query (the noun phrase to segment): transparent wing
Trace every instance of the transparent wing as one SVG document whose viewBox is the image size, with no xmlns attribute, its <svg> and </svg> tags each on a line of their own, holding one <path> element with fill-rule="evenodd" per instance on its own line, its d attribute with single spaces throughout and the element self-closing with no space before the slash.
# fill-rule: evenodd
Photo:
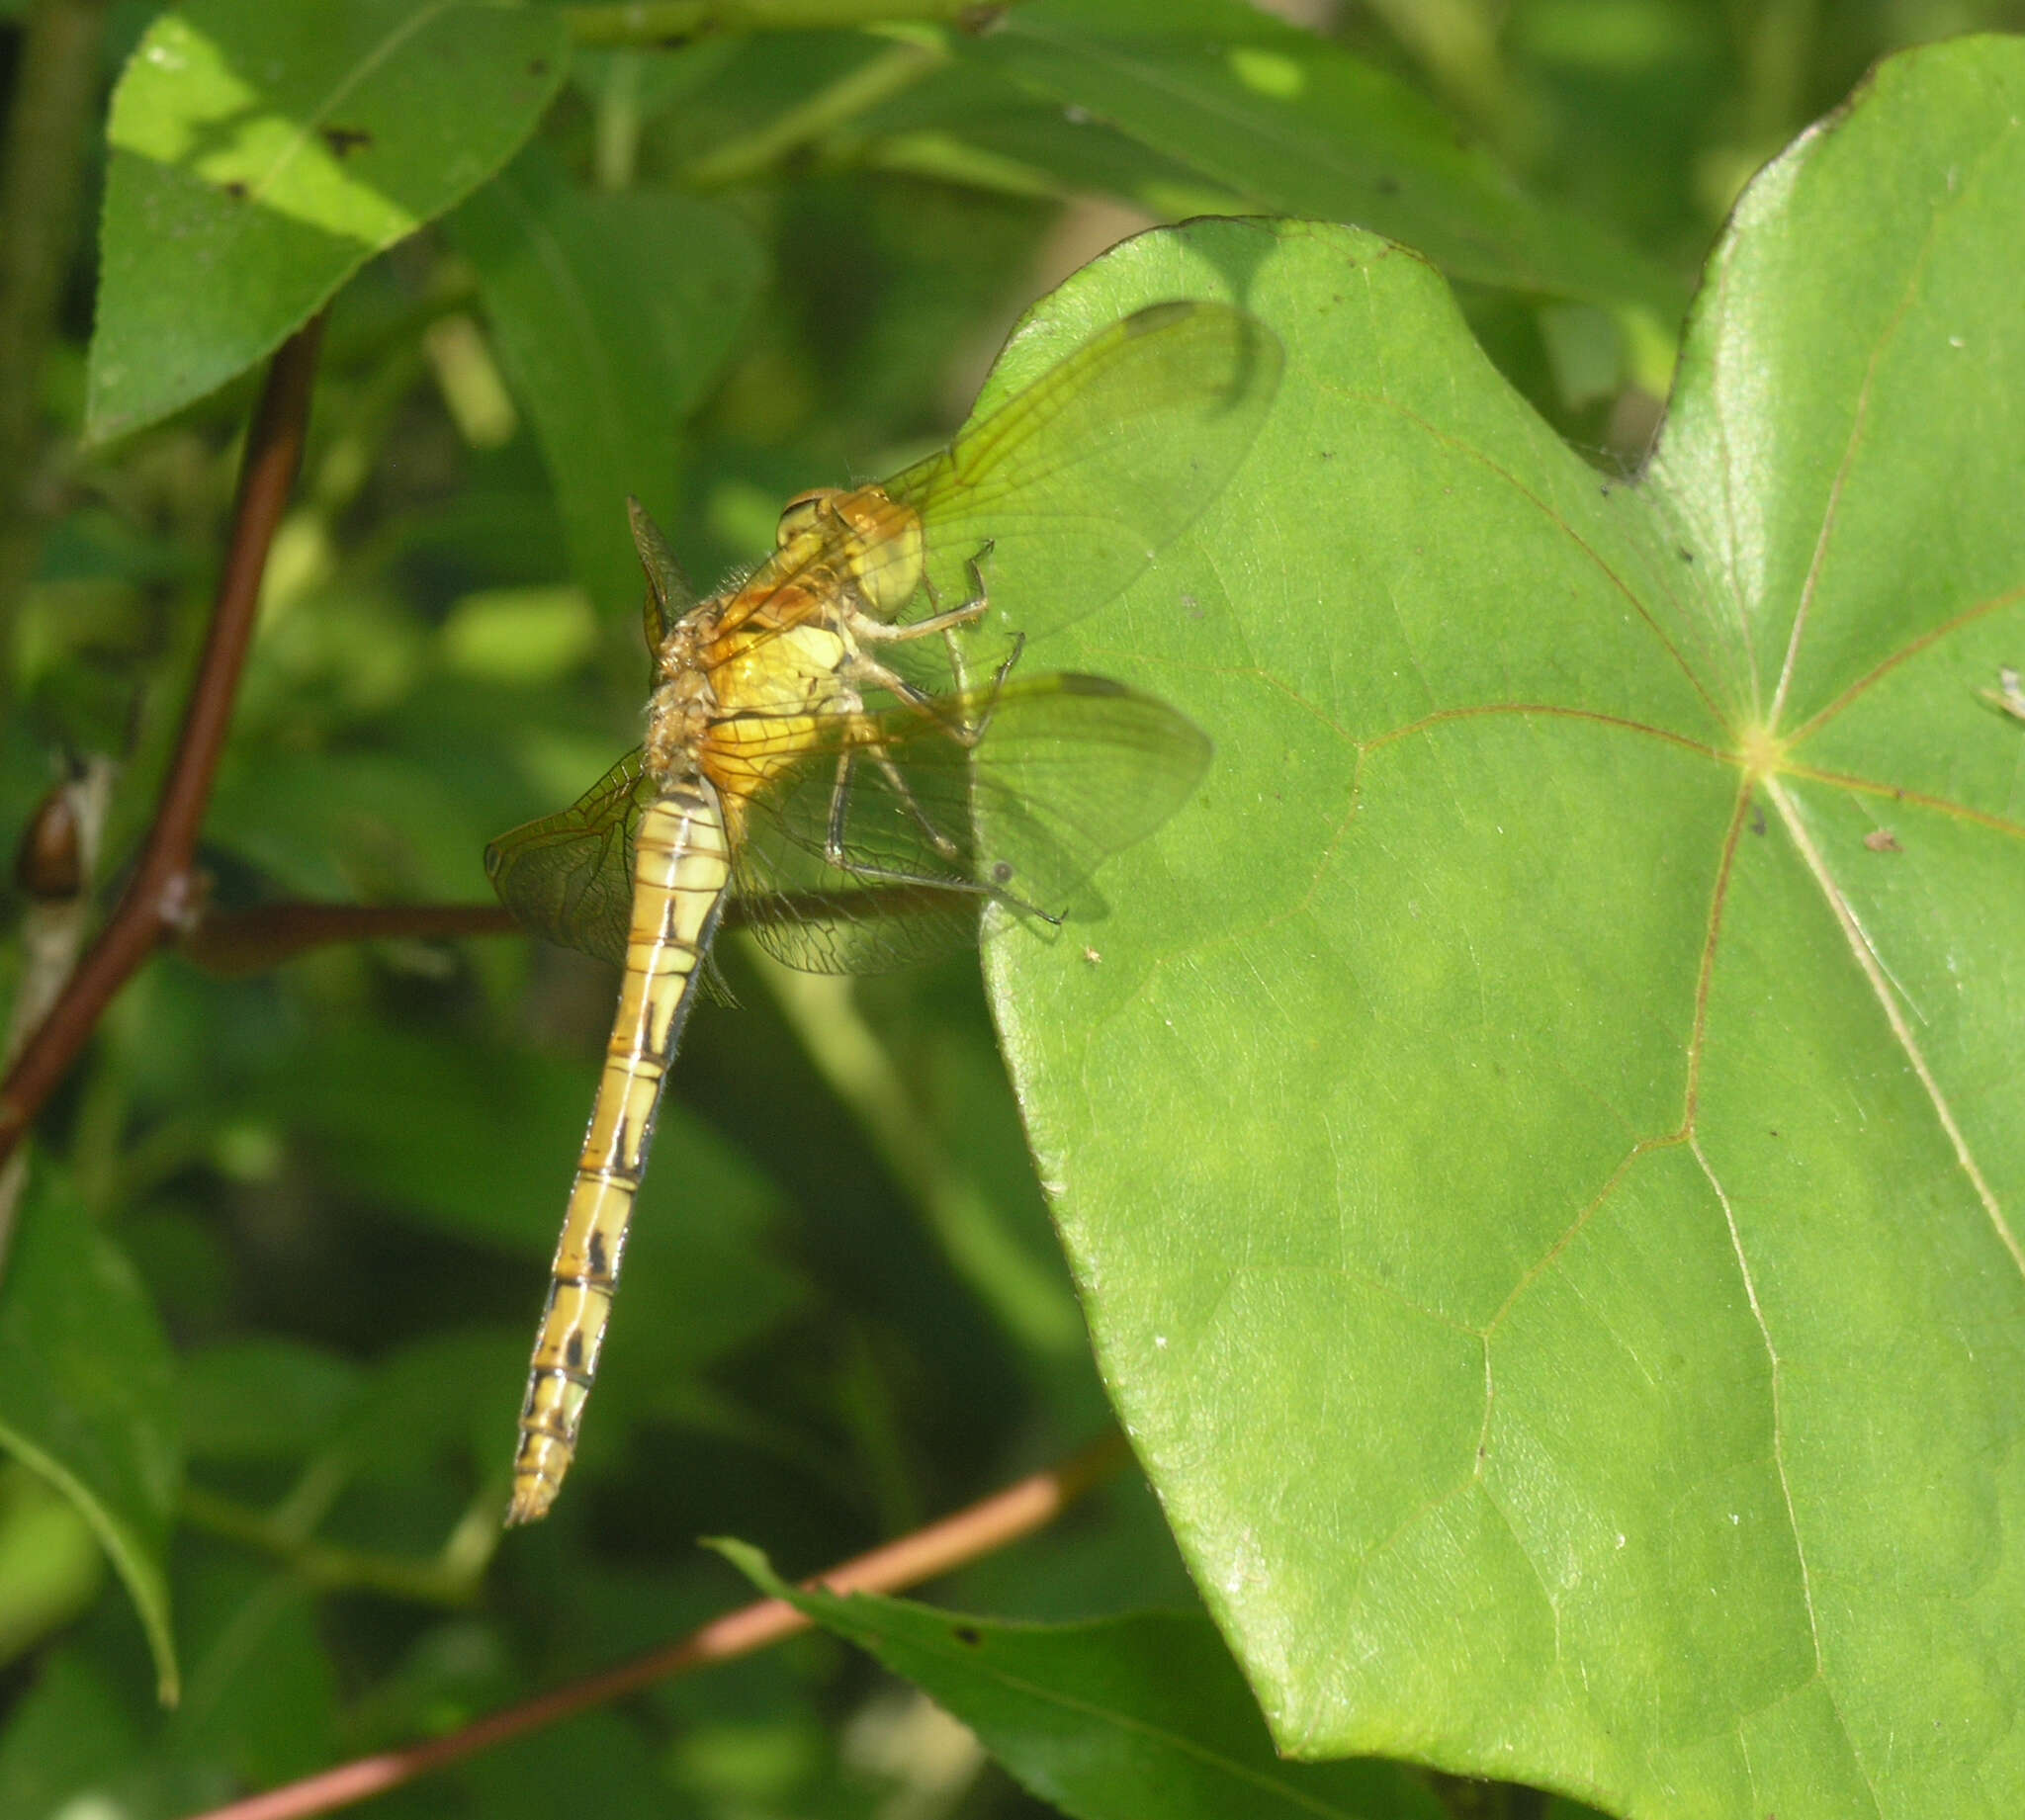
<svg viewBox="0 0 2025 1820">
<path fill-rule="evenodd" d="M 1200 302 L 1157 303 L 1100 333 L 943 451 L 886 481 L 887 494 L 914 507 L 923 520 L 929 580 L 946 605 L 968 595 L 967 563 L 980 557 L 994 605 L 1029 636 L 1039 636 L 1096 609 L 1125 589 L 1224 487 L 1250 448 L 1277 392 L 1284 357 L 1277 337 L 1247 311 Z"/>
<path fill-rule="evenodd" d="M 735 863 L 744 921 L 778 959 L 811 971 L 867 971 L 900 965 L 977 939 L 977 909 L 986 899 L 1050 922 L 1102 914 L 1090 877 L 1107 856 L 1151 833 L 1179 808 L 1199 781 L 1211 754 L 1208 739 L 1176 709 L 1102 678 L 1063 673 L 938 699 L 928 710 L 905 706 L 838 720 L 809 756 L 753 802 Z M 841 865 L 828 856 L 833 835 L 840 841 Z"/>
<path fill-rule="evenodd" d="M 644 772 L 643 752 L 637 748 L 618 762 L 570 809 L 520 826 L 490 843 L 485 852 L 486 873 L 501 901 L 520 922 L 550 940 L 624 965 L 630 919 L 635 826 L 656 789 Z"/>
</svg>

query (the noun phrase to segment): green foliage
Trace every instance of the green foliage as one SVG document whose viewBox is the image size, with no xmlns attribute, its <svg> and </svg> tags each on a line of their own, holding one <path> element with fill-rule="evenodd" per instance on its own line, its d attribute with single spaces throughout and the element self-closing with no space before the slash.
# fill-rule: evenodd
<svg viewBox="0 0 2025 1820">
<path fill-rule="evenodd" d="M 1146 1612 L 1077 1624 L 1010 1624 L 944 1611 L 898 1600 L 798 1592 L 780 1582 L 757 1551 L 733 1542 L 723 1549 L 757 1585 L 862 1648 L 964 1721 L 1028 1789 L 1078 1820 L 1124 1820 L 1148 1811 L 1177 1816 L 1245 1813 L 1417 1819 L 1443 1813 L 1435 1798 L 1385 1765 L 1310 1766 L 1278 1759 L 1213 1627 L 1198 1615 Z"/>
<path fill-rule="evenodd" d="M 0 1445 L 61 1489 L 89 1523 L 125 1581 L 145 1625 L 163 1699 L 175 1699 L 179 1684 L 164 1559 L 173 1521 L 180 1462 L 173 1359 L 145 1289 L 111 1240 L 94 1232 L 84 1211 L 58 1181 L 47 1179 L 21 1212 L 23 1230 L 8 1261 L 8 1276 L 0 1302 Z M 51 1561 L 38 1553 L 4 1563 L 29 1585 L 46 1588 Z"/>
<path fill-rule="evenodd" d="M 0 1814 L 179 1814 L 461 1724 L 672 1639 L 749 1596 L 697 1536 L 737 1533 L 803 1573 L 909 1530 L 1123 1422 L 1143 1469 L 922 1604 L 797 1596 L 827 1632 L 495 1747 L 388 1802 L 419 1813 L 1575 1815 L 2004 1815 L 2020 1808 L 2020 1109 L 2025 399 L 2018 234 L 2025 50 L 1991 36 L 1869 61 L 1938 31 L 2020 24 L 2009 4 L 1745 9 L 1688 0 L 1372 8 L 1318 34 L 1220 0 L 1032 0 L 980 34 L 913 24 L 574 47 L 570 5 L 191 2 L 115 10 L 94 152 L 104 206 L 41 369 L 0 345 L 0 394 L 44 411 L 27 494 L 0 501 L 0 824 L 21 825 L 65 750 L 121 760 L 97 901 L 109 910 L 149 818 L 200 645 L 260 363 L 327 305 L 306 468 L 280 535 L 201 850 L 215 918 L 278 903 L 479 904 L 486 838 L 569 802 L 638 737 L 645 663 L 625 495 L 642 497 L 700 582 L 763 552 L 790 493 L 901 469 L 1147 303 L 1214 299 L 1270 329 L 1285 371 L 1230 419 L 1154 414 L 1188 482 L 1134 499 L 1129 394 L 1067 400 L 1130 549 L 1096 542 L 1063 474 L 1029 476 L 995 538 L 1023 675 L 1081 668 L 1173 704 L 1215 743 L 1206 779 L 1161 833 L 1106 865 L 1056 940 L 1008 929 L 975 962 L 855 982 L 787 975 L 735 935 L 675 1069 L 579 1459 L 553 1517 L 503 1540 L 497 1527 L 528 1338 L 611 1010 L 609 971 L 518 937 L 321 946 L 243 978 L 160 956 L 121 995 L 38 1127 L 0 1281 Z M 41 923 L 0 952 L 0 995 L 34 969 Z"/>
</svg>

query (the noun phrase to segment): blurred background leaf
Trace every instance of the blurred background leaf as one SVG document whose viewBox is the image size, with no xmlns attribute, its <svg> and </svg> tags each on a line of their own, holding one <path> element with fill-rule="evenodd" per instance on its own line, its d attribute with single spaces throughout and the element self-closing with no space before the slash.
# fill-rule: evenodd
<svg viewBox="0 0 2025 1820">
<path fill-rule="evenodd" d="M 54 1485 L 79 1510 L 119 1571 L 145 1626 L 164 1699 L 175 1699 L 179 1679 L 165 1564 L 180 1469 L 174 1362 L 152 1308 L 130 1263 L 110 1240 L 94 1232 L 73 1192 L 44 1173 L 23 1206 L 0 1298 L 0 1444 Z M 46 1532 L 44 1546 L 61 1548 L 25 1564 L 39 1576 L 64 1570 L 60 1532 Z"/>
</svg>

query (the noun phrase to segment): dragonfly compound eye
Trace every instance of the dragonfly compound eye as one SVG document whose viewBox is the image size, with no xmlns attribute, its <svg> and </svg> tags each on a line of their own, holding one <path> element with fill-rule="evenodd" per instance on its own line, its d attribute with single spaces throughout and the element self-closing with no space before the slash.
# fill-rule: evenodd
<svg viewBox="0 0 2025 1820">
<path fill-rule="evenodd" d="M 797 538 L 816 531 L 827 508 L 843 493 L 841 488 L 821 487 L 808 490 L 790 499 L 780 513 L 776 530 L 776 547 L 784 548 Z"/>
</svg>

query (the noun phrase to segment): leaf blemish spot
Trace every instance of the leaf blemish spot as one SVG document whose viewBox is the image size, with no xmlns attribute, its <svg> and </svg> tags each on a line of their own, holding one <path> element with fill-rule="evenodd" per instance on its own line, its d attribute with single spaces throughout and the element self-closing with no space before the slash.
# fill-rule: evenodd
<svg viewBox="0 0 2025 1820">
<path fill-rule="evenodd" d="M 335 157 L 341 160 L 347 157 L 354 151 L 369 147 L 373 142 L 373 134 L 367 130 L 346 128 L 334 125 L 327 125 L 318 129 L 318 134 Z"/>
<path fill-rule="evenodd" d="M 964 1625 L 954 1627 L 952 1634 L 958 1643 L 971 1647 L 981 1646 L 983 1639 L 981 1632 L 972 1626 Z"/>
</svg>

